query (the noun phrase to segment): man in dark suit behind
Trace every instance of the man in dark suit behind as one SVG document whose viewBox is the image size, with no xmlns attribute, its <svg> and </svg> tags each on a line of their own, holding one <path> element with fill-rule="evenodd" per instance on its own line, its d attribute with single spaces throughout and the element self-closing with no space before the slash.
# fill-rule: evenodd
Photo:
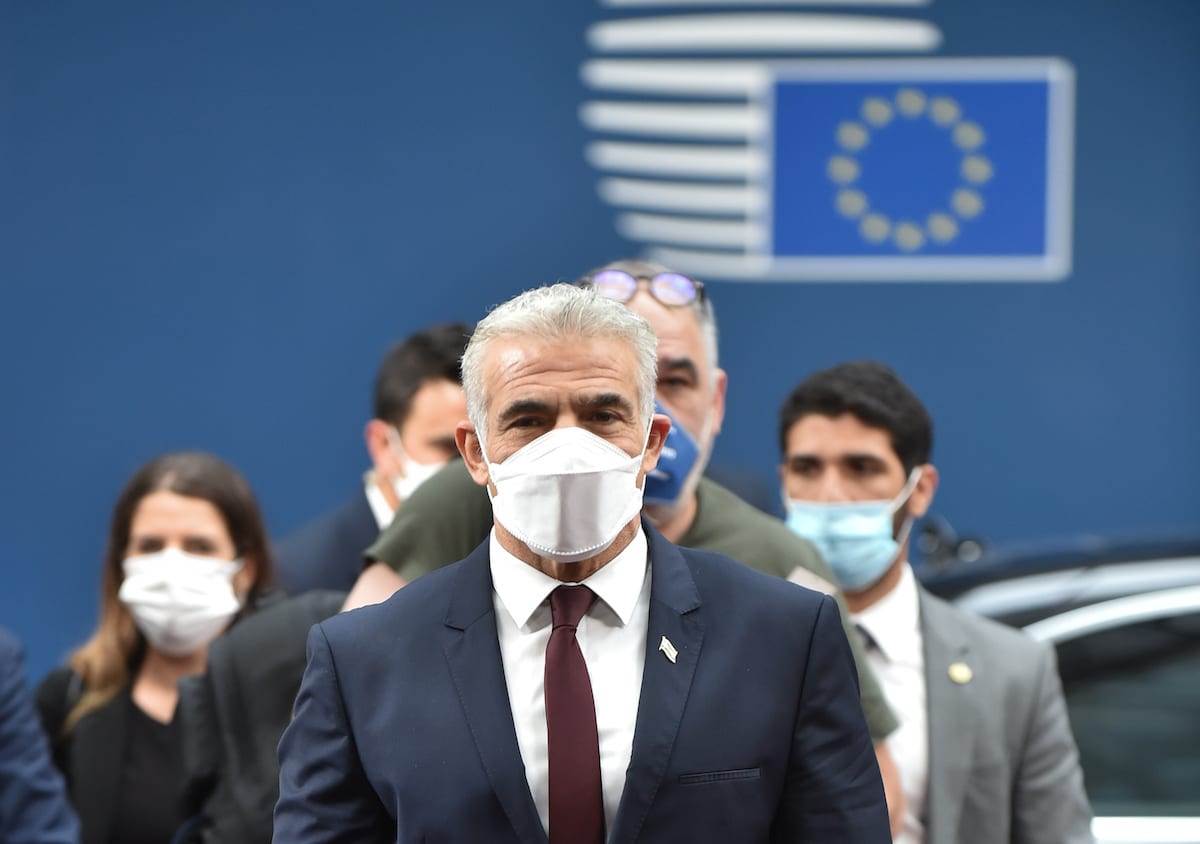
<svg viewBox="0 0 1200 844">
<path fill-rule="evenodd" d="M 464 323 L 437 324 L 416 332 L 387 352 L 374 379 L 373 417 L 365 424 L 364 437 L 372 468 L 363 477 L 363 487 L 337 507 L 296 529 L 277 543 L 275 554 L 279 577 L 287 593 L 295 595 L 316 589 L 349 590 L 362 571 L 362 552 L 392 520 L 396 511 L 421 483 L 457 455 L 453 436 L 454 427 L 465 413 L 465 400 L 460 382 L 459 362 L 472 328 Z"/>
<path fill-rule="evenodd" d="M 421 578 L 382 604 L 344 614 L 314 627 L 295 715 L 280 744 L 281 792 L 275 819 L 276 842 L 470 841 L 593 844 L 604 842 L 812 842 L 882 844 L 891 840 L 883 789 L 859 701 L 853 661 L 832 598 L 753 571 L 721 555 L 675 547 L 639 517 L 644 479 L 660 454 L 670 420 L 653 412 L 656 337 L 643 318 L 590 290 L 556 284 L 524 294 L 492 312 L 477 328 L 462 364 L 470 418 L 457 429 L 457 445 L 474 477 L 492 495 L 495 521 L 491 538 L 463 561 Z"/>
<path fill-rule="evenodd" d="M 49 745 L 42 731 L 32 697 L 25 683 L 22 649 L 16 639 L 6 630 L 0 629 L 0 842 L 7 844 L 73 844 L 79 840 L 79 823 L 69 803 L 64 779 L 52 762 Z"/>
</svg>

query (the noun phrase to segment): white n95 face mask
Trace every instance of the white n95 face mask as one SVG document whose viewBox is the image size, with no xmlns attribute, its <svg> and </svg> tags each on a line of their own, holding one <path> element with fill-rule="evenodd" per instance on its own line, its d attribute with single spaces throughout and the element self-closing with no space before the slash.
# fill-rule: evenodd
<svg viewBox="0 0 1200 844">
<path fill-rule="evenodd" d="M 190 554 L 172 547 L 155 553 L 127 558 L 123 564 L 125 577 L 118 594 L 119 600 L 129 609 L 137 626 L 153 647 L 169 655 L 180 656 L 196 652 L 219 634 L 242 606 L 233 588 L 233 578 L 242 566 L 240 562 Z"/>
<path fill-rule="evenodd" d="M 580 427 L 553 429 L 509 456 L 502 464 L 488 463 L 490 477 L 497 490 L 491 497 L 494 517 L 504 528 L 536 554 L 561 562 L 578 562 L 594 556 L 611 545 L 622 528 L 638 515 L 642 506 L 642 489 L 636 484 L 646 446 L 639 455 L 631 457 L 620 448 Z"/>
<path fill-rule="evenodd" d="M 394 428 L 390 428 L 388 436 L 390 448 L 403 465 L 404 471 L 403 477 L 395 477 L 392 481 L 393 488 L 398 499 L 402 502 L 407 500 L 421 485 L 444 467 L 448 461 L 443 461 L 432 463 L 423 463 L 415 460 L 409 456 L 401 444 L 399 434 Z"/>
</svg>

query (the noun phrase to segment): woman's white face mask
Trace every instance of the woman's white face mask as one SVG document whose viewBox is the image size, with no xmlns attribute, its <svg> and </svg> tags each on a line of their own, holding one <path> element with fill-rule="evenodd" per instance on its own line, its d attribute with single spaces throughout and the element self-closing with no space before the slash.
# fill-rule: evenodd
<svg viewBox="0 0 1200 844">
<path fill-rule="evenodd" d="M 232 561 L 190 554 L 176 548 L 168 548 L 158 552 L 126 558 L 123 564 L 125 575 L 117 597 L 130 611 L 138 628 L 154 648 L 172 656 L 183 656 L 198 651 L 225 629 L 243 603 L 234 590 L 233 578 L 242 567 L 241 560 Z"/>
<path fill-rule="evenodd" d="M 496 493 L 491 496 L 494 517 L 499 524 L 537 555 L 561 562 L 578 562 L 596 556 L 613 543 L 622 528 L 638 515 L 642 506 L 642 491 L 637 482 L 649 434 L 640 454 L 632 457 L 608 441 L 578 426 L 553 429 L 510 455 L 503 463 L 492 463 L 483 452 Z"/>
</svg>

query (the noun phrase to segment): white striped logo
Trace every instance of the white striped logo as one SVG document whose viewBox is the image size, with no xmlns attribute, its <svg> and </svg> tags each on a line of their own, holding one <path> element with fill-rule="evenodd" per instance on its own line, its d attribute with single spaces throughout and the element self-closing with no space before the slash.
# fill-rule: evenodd
<svg viewBox="0 0 1200 844">
<path fill-rule="evenodd" d="M 919 224 L 889 224 L 888 233 L 898 232 L 903 254 L 827 256 L 819 260 L 778 254 L 772 230 L 774 137 L 773 86 L 783 76 L 844 68 L 874 67 L 887 76 L 891 68 L 907 68 L 908 74 L 963 77 L 964 60 L 922 58 L 942 46 L 942 33 L 933 22 L 915 16 L 929 0 L 861 0 L 857 3 L 806 0 L 601 0 L 609 15 L 589 27 L 588 40 L 592 54 L 580 71 L 591 97 L 580 106 L 580 119 L 592 134 L 585 157 L 598 174 L 598 194 L 615 211 L 616 231 L 671 268 L 709 278 L 775 280 L 944 277 L 1062 277 L 1062 255 L 1055 259 L 1052 273 L 1043 254 L 1017 268 L 1015 260 L 982 267 L 972 256 L 932 254 L 940 245 L 961 240 L 931 236 L 947 231 L 946 220 L 962 225 L 965 192 L 947 199 L 947 209 L 928 208 Z M 843 163 L 820 163 L 840 185 L 831 185 L 830 210 L 860 195 L 849 169 L 858 167 L 831 130 L 829 152 Z M 863 210 L 851 225 L 879 232 L 879 215 Z M 1054 222 L 1060 240 L 1064 213 L 1069 224 L 1069 200 L 1060 199 Z M 894 85 L 879 89 L 893 100 L 907 90 Z M 990 166 L 985 150 L 971 159 L 971 167 Z"/>
</svg>

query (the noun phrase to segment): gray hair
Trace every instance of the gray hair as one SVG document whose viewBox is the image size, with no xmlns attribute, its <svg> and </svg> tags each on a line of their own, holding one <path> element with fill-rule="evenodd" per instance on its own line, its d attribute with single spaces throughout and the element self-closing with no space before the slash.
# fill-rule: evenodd
<svg viewBox="0 0 1200 844">
<path fill-rule="evenodd" d="M 700 326 L 706 349 L 710 374 L 718 367 L 718 332 L 715 311 L 711 299 L 707 294 L 693 301 L 690 306 Z M 641 259 L 624 259 L 611 262 L 590 272 L 581 279 L 581 284 L 587 284 L 594 275 L 604 270 L 620 270 L 638 279 L 648 279 L 660 273 L 672 273 L 676 271 L 662 264 L 653 261 Z"/>
<path fill-rule="evenodd" d="M 475 328 L 462 359 L 462 379 L 467 401 L 468 415 L 481 441 L 486 441 L 486 417 L 490 401 L 483 373 L 483 365 L 490 346 L 497 338 L 533 337 L 542 340 L 559 340 L 609 338 L 627 342 L 636 355 L 640 412 L 647 425 L 653 413 L 657 374 L 657 338 L 650 324 L 642 317 L 619 303 L 601 296 L 591 289 L 572 284 L 558 283 L 526 291 L 492 310 Z"/>
</svg>

